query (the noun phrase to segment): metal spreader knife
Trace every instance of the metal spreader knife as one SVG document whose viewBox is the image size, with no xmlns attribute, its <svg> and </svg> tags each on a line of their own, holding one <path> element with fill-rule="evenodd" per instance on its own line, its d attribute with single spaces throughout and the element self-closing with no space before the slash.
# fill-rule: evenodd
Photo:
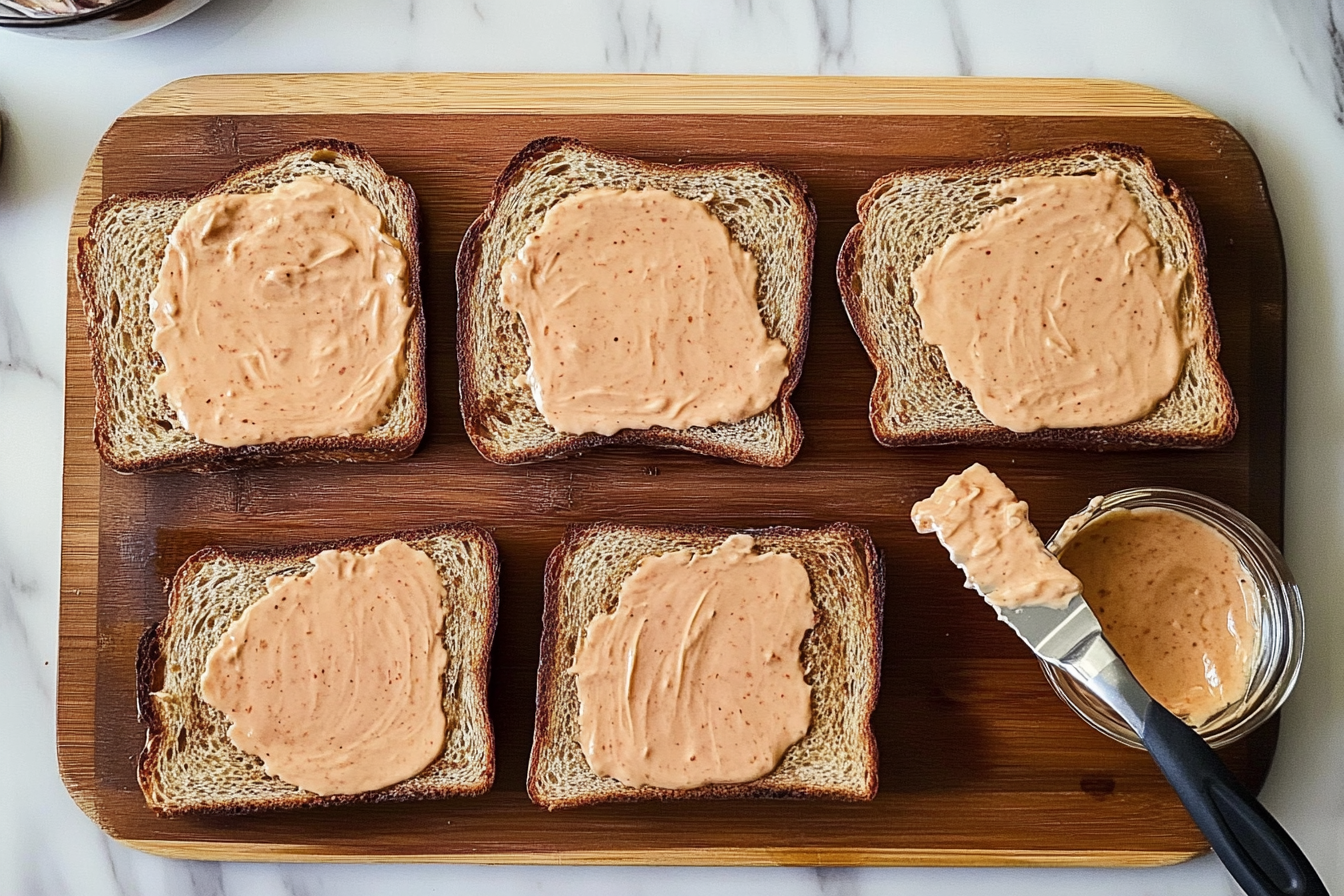
<svg viewBox="0 0 1344 896">
<path fill-rule="evenodd" d="M 1196 823 L 1236 881 L 1250 896 L 1326 894 L 1325 886 L 1291 837 L 1248 790 L 1233 776 L 1219 757 L 1194 730 L 1150 697 L 1104 637 L 1097 619 L 1079 594 L 1063 610 L 1047 607 L 995 608 L 1000 620 L 1008 624 L 1041 660 L 1059 667 L 1118 713 L 1138 735 Z"/>
<path fill-rule="evenodd" d="M 944 528 L 919 518 L 920 505 L 916 505 L 916 524 L 923 531 L 936 531 L 973 586 L 1040 659 L 1061 669 L 1114 710 L 1134 730 L 1234 879 L 1251 896 L 1315 896 L 1328 893 L 1323 883 L 1290 835 L 1231 773 L 1219 757 L 1194 730 L 1149 696 L 1104 636 L 1096 617 L 1079 592 L 1052 600 L 1049 605 L 1003 606 L 995 600 L 996 571 L 991 569 L 983 576 L 959 554 Z M 1025 516 L 1025 508 L 993 474 L 976 464 L 961 475 L 991 476 L 993 481 L 954 483 L 955 475 L 946 484 L 964 486 L 958 497 L 972 502 L 997 483 L 1011 504 L 1001 503 L 977 523 L 1005 529 L 1002 533 L 977 531 L 976 545 L 1015 540 L 1038 548 L 1050 561 L 1032 558 L 1034 562 L 1054 562 Z"/>
</svg>

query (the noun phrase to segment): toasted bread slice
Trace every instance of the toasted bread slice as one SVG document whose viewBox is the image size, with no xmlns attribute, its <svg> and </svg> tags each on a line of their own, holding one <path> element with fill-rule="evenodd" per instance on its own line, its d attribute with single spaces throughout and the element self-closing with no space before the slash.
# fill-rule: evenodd
<svg viewBox="0 0 1344 896">
<path fill-rule="evenodd" d="M 1220 341 L 1208 288 L 1203 234 L 1195 204 L 1177 185 L 1159 178 L 1152 163 L 1138 147 L 1100 142 L 1034 154 L 928 168 L 898 170 L 879 179 L 858 202 L 859 223 L 848 233 L 837 263 L 837 276 L 845 308 L 878 374 L 870 399 L 870 421 L 877 440 L 889 446 L 952 444 L 1001 445 L 1044 445 L 1100 450 L 1171 447 L 1212 448 L 1231 440 L 1239 417 L 1231 390 L 1217 359 Z M 924 343 L 910 283 L 913 271 L 955 233 L 971 229 L 981 217 L 997 207 L 988 187 L 1009 177 L 1075 175 L 1114 169 L 1145 213 L 1164 262 L 1187 266 L 1189 273 L 1180 301 L 1182 320 L 1197 337 L 1176 387 L 1148 416 L 1117 426 L 1014 432 L 991 424 L 978 410 L 969 391 L 951 378 L 938 347 Z"/>
<path fill-rule="evenodd" d="M 195 194 L 178 193 L 113 195 L 99 204 L 91 215 L 88 232 L 79 242 L 77 274 L 88 326 L 95 382 L 95 444 L 107 465 L 126 473 L 163 468 L 186 468 L 202 472 L 258 464 L 396 460 L 410 455 L 420 443 L 426 425 L 425 328 L 420 286 L 419 216 L 415 195 L 405 182 L 387 174 L 367 152 L 352 144 L 328 140 L 309 141 L 238 169 Z M 168 401 L 157 393 L 153 383 L 163 364 L 152 343 L 154 327 L 149 315 L 149 295 L 157 283 L 169 236 L 184 211 L 210 194 L 264 192 L 303 175 L 324 175 L 356 191 L 381 209 L 388 233 L 400 241 L 407 258 L 407 300 L 416 311 L 406 331 L 406 374 L 384 420 L 367 432 L 357 435 L 294 439 L 267 444 L 227 448 L 207 443 L 183 429 Z"/>
<path fill-rule="evenodd" d="M 866 530 L 843 523 L 812 530 L 779 527 L 746 531 L 755 538 L 757 552 L 787 552 L 802 562 L 810 577 L 817 622 L 801 642 L 802 664 L 807 681 L 812 685 L 812 724 L 806 735 L 786 751 L 779 765 L 763 778 L 747 783 L 709 785 L 689 790 L 631 787 L 592 772 L 578 742 L 579 699 L 575 677 L 568 672 L 580 639 L 593 617 L 616 607 L 621 586 L 643 557 L 689 548 L 708 554 L 734 530 L 691 527 L 654 528 L 603 523 L 571 528 L 548 560 L 535 727 L 527 787 L 533 801 L 550 809 L 615 801 L 773 797 L 867 800 L 877 791 L 877 748 L 870 724 L 878 693 L 885 576 L 882 561 Z"/>
<path fill-rule="evenodd" d="M 802 428 L 789 399 L 799 380 L 808 336 L 816 213 L 804 182 L 794 174 L 760 164 L 661 165 L 604 152 L 569 138 L 549 137 L 533 142 L 514 157 L 496 182 L 489 205 L 465 234 L 457 261 L 459 375 L 463 415 L 469 437 L 483 456 L 499 464 L 517 464 L 561 457 L 605 445 L 638 445 L 670 447 L 762 466 L 783 467 L 797 454 L 802 442 Z M 540 225 L 548 210 L 568 196 L 590 187 L 662 188 L 685 198 L 703 200 L 739 244 L 756 258 L 759 271 L 758 302 L 767 333 L 787 346 L 789 373 L 769 409 L 736 423 L 676 430 L 659 427 L 643 430 L 623 430 L 612 435 L 561 433 L 549 427 L 523 378 L 529 366 L 527 334 L 520 319 L 501 305 L 501 267 Z"/>
<path fill-rule="evenodd" d="M 172 581 L 167 618 L 144 633 L 137 658 L 137 697 L 141 719 L 148 727 L 146 744 L 139 758 L 138 779 L 149 806 L 162 815 L 194 813 L 242 813 L 303 806 L 322 806 L 356 802 L 406 801 L 481 794 L 492 786 L 495 768 L 494 732 L 486 709 L 490 650 L 496 623 L 498 596 L 498 558 L 493 538 L 472 524 L 457 524 L 428 529 L 234 555 L 220 548 L 205 548 L 187 559 Z M 311 559 L 326 549 L 366 551 L 394 537 L 425 553 L 436 563 L 446 589 L 444 642 L 448 655 L 443 697 L 447 729 L 444 753 L 420 774 L 385 789 L 355 795 L 317 796 L 264 773 L 262 760 L 243 752 L 228 739 L 228 717 L 201 699 L 199 687 L 206 660 L 234 620 L 267 592 L 266 579 L 273 575 L 303 575 L 312 569 Z"/>
</svg>

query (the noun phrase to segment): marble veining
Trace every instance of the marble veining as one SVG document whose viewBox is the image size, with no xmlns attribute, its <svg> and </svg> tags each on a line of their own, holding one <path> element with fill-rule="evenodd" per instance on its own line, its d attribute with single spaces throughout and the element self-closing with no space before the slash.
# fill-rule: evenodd
<svg viewBox="0 0 1344 896">
<path fill-rule="evenodd" d="M 1326 34 L 1330 42 L 1330 54 L 1333 78 L 1332 90 L 1336 120 L 1344 126 L 1344 3 L 1339 0 L 1331 0 L 1327 7 L 1326 22 Z"/>
<path fill-rule="evenodd" d="M 60 380 L 41 366 L 34 357 L 22 322 L 13 303 L 4 293 L 0 291 L 0 377 L 17 374 L 35 377 L 39 380 L 53 386 L 61 386 Z"/>
<path fill-rule="evenodd" d="M 1054 0 L 1009 5 L 991 0 L 581 0 L 558 5 L 540 0 L 388 0 L 215 0 L 201 11 L 164 31 L 120 43 L 75 44 L 0 33 L 0 119 L 5 129 L 0 184 L 0 894 L 84 894 L 204 896 L 472 892 L 566 894 L 685 891 L 705 896 L 925 893 L 1227 894 L 1236 889 L 1211 857 L 1163 869 L 672 869 L 233 864 L 169 861 L 137 852 L 104 836 L 65 793 L 56 768 L 54 711 L 58 592 L 66 235 L 80 173 L 101 134 L 123 109 L 171 79 L 206 72 L 352 70 L 688 71 L 709 73 L 1054 76 L 1126 78 L 1173 91 L 1229 119 L 1260 155 L 1283 230 L 1289 277 L 1287 536 L 1289 559 L 1304 590 L 1311 635 L 1303 677 L 1285 713 L 1279 751 L 1264 797 L 1339 891 L 1344 883 L 1344 668 L 1333 641 L 1344 636 L 1344 603 L 1336 595 L 1344 574 L 1344 341 L 1344 16 L 1344 0 L 1129 0 L 1120 20 L 1113 5 Z"/>
<path fill-rule="evenodd" d="M 0 559 L 0 625 L 7 651 L 20 659 L 20 671 L 29 682 L 39 690 L 44 700 L 54 706 L 54 683 L 50 676 L 39 673 L 43 667 L 31 638 L 25 617 L 46 609 L 40 605 L 44 596 L 36 580 L 23 577 L 8 559 Z"/>
<path fill-rule="evenodd" d="M 632 8 L 632 4 L 621 2 L 616 5 L 614 12 L 615 23 L 619 33 L 619 45 L 614 47 L 608 47 L 604 54 L 604 61 L 620 70 L 639 71 L 648 71 L 650 60 L 656 60 L 661 51 L 662 27 L 652 7 Z"/>
<path fill-rule="evenodd" d="M 824 0 L 812 0 L 812 6 L 815 17 L 819 59 L 817 68 L 818 74 L 835 74 L 845 72 L 853 61 L 854 45 L 854 0 L 841 0 L 835 3 Z"/>
<path fill-rule="evenodd" d="M 943 7 L 946 18 L 948 30 L 953 49 L 956 69 L 956 74 L 960 76 L 969 76 L 973 75 L 969 50 L 969 46 L 958 5 L 958 0 L 943 0 Z"/>
<path fill-rule="evenodd" d="M 1273 4 L 1280 24 L 1288 38 L 1290 51 L 1308 85 L 1326 104 L 1339 124 L 1344 125 L 1344 0 L 1274 0 Z"/>
</svg>

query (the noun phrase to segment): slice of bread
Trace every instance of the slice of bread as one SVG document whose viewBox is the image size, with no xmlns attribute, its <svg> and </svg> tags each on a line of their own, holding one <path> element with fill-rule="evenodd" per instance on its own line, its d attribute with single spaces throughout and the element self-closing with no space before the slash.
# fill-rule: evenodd
<svg viewBox="0 0 1344 896">
<path fill-rule="evenodd" d="M 812 690 L 812 724 L 806 735 L 786 751 L 779 765 L 763 778 L 747 783 L 709 785 L 689 790 L 631 787 L 592 772 L 578 741 L 579 698 L 575 677 L 568 672 L 580 639 L 593 617 L 616 607 L 621 586 L 643 557 L 689 548 L 708 554 L 735 530 L 691 527 L 646 527 L 602 523 L 570 528 L 547 562 L 535 729 L 527 787 L 533 801 L 550 809 L 615 801 L 773 797 L 867 800 L 877 791 L 877 748 L 870 724 L 878 693 L 885 575 L 882 560 L 866 531 L 842 522 L 814 530 L 779 527 L 745 531 L 754 537 L 757 552 L 787 552 L 802 562 L 811 581 L 817 623 L 802 640 L 802 667 Z"/>
<path fill-rule="evenodd" d="M 605 445 L 640 445 L 676 448 L 761 466 L 779 467 L 791 462 L 801 446 L 802 428 L 789 399 L 799 380 L 808 337 L 816 214 L 804 181 L 790 172 L 755 163 L 662 165 L 604 152 L 570 138 L 550 137 L 534 141 L 515 156 L 497 180 L 489 204 L 465 234 L 457 261 L 459 375 L 463 415 L 469 437 L 483 456 L 499 464 L 517 464 L 561 457 Z M 789 373 L 769 409 L 736 423 L 677 430 L 657 427 L 646 430 L 623 430 L 612 435 L 560 433 L 551 427 L 540 413 L 524 377 L 529 365 L 527 334 L 520 319 L 501 305 L 501 267 L 540 225 L 548 210 L 570 195 L 592 187 L 667 190 L 685 198 L 702 201 L 759 264 L 758 301 L 766 331 L 787 346 Z"/>
<path fill-rule="evenodd" d="M 420 286 L 419 214 L 415 195 L 405 182 L 386 173 L 368 153 L 354 144 L 316 139 L 238 169 L 195 194 L 178 193 L 113 195 L 99 204 L 91 215 L 87 234 L 78 242 L 77 275 L 88 326 L 95 382 L 95 443 L 106 464 L 126 473 L 165 468 L 185 468 L 203 472 L 247 465 L 350 461 L 389 461 L 409 456 L 419 444 L 426 426 L 425 329 Z M 152 345 L 154 327 L 149 315 L 149 296 L 157 282 L 170 235 L 180 217 L 191 205 L 212 194 L 265 192 L 304 175 L 326 176 L 360 193 L 382 211 L 387 232 L 400 242 L 407 257 L 407 300 L 416 311 L 406 331 L 406 374 L 383 421 L 364 434 L 296 439 L 261 445 L 225 447 L 208 444 L 185 430 L 167 400 L 156 392 L 154 382 L 164 363 Z"/>
<path fill-rule="evenodd" d="M 1151 161 L 1138 147 L 1100 142 L 1039 153 L 929 168 L 899 170 L 880 178 L 858 202 L 859 223 L 848 233 L 837 263 L 837 276 L 845 308 L 878 374 L 870 399 L 870 421 L 877 440 L 889 446 L 952 444 L 1001 445 L 1043 445 L 1100 450 L 1171 447 L 1212 448 L 1231 440 L 1239 418 L 1231 390 L 1217 359 L 1220 341 L 1208 287 L 1203 233 L 1196 208 L 1189 196 L 1173 183 L 1159 178 Z M 952 235 L 970 229 L 997 205 L 988 188 L 1009 177 L 1078 175 L 1113 169 L 1143 210 L 1165 263 L 1186 266 L 1190 272 L 1180 300 L 1180 314 L 1196 338 L 1176 387 L 1149 415 L 1123 425 L 1017 433 L 991 424 L 977 408 L 969 391 L 950 377 L 939 348 L 922 341 L 920 320 L 913 306 L 911 273 Z"/>
<path fill-rule="evenodd" d="M 490 651 L 496 624 L 499 574 L 496 545 L 489 534 L 472 524 L 456 525 L 249 553 L 231 553 L 219 548 L 206 548 L 189 557 L 172 580 L 167 617 L 142 637 L 137 662 L 138 713 L 149 729 L 138 767 L 139 782 L 150 807 L 160 814 L 237 813 L 360 802 L 406 801 L 485 793 L 493 783 L 495 767 L 494 735 L 486 706 Z M 317 796 L 264 773 L 262 759 L 243 752 L 228 739 L 228 717 L 202 700 L 199 688 L 207 657 L 246 608 L 267 594 L 266 579 L 273 575 L 304 575 L 313 568 L 311 559 L 325 549 L 367 551 L 394 537 L 427 554 L 437 566 L 446 589 L 444 641 L 448 656 L 443 699 L 447 730 L 444 753 L 420 774 L 385 789 L 355 795 Z"/>
</svg>

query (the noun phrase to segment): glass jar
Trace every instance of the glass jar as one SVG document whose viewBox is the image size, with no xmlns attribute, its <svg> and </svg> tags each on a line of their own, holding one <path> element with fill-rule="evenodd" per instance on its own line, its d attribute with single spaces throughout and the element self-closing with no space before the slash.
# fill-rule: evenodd
<svg viewBox="0 0 1344 896">
<path fill-rule="evenodd" d="M 1204 495 L 1183 489 L 1155 487 L 1126 489 L 1093 500 L 1088 507 L 1073 516 L 1051 538 L 1046 547 L 1057 556 L 1073 536 L 1105 513 L 1119 509 L 1159 508 L 1179 512 L 1211 526 L 1233 545 L 1254 588 L 1252 613 L 1258 624 L 1247 693 L 1194 729 L 1215 749 L 1236 742 L 1264 723 L 1279 709 L 1295 685 L 1302 661 L 1304 621 L 1300 593 L 1279 550 L 1258 526 L 1240 512 Z M 1061 670 L 1042 662 L 1045 674 L 1058 696 L 1095 729 L 1128 746 L 1143 749 L 1142 742 L 1117 714 Z"/>
</svg>

